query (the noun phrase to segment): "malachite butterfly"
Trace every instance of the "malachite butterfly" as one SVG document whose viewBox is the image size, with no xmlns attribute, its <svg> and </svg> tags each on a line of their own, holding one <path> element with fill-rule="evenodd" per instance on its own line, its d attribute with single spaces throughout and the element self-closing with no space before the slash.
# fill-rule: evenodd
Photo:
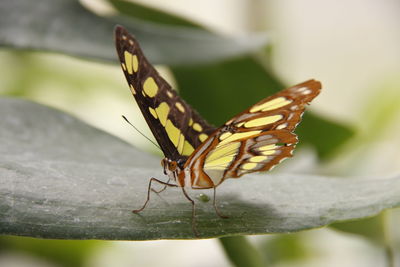
<svg viewBox="0 0 400 267">
<path fill-rule="evenodd" d="M 223 126 L 216 128 L 208 123 L 175 92 L 171 87 L 158 73 L 145 57 L 136 39 L 122 26 L 116 26 L 115 31 L 115 43 L 120 62 L 131 91 L 146 121 L 166 157 L 161 161 L 164 173 L 170 178 L 165 182 L 154 178 L 150 179 L 147 195 L 147 199 L 141 208 L 133 211 L 135 213 L 142 211 L 148 203 L 153 181 L 164 185 L 164 189 L 169 186 L 181 188 L 185 197 L 192 203 L 192 226 L 194 234 L 198 236 L 195 219 L 195 202 L 187 193 L 185 188 L 200 189 L 214 188 L 214 207 L 219 217 L 225 217 L 219 212 L 215 200 L 215 190 L 226 178 L 237 178 L 248 173 L 270 170 L 286 158 L 291 157 L 298 140 L 294 130 L 301 120 L 306 105 L 320 93 L 321 85 L 318 81 L 310 80 L 283 90 L 260 101 L 229 120 Z"/>
</svg>

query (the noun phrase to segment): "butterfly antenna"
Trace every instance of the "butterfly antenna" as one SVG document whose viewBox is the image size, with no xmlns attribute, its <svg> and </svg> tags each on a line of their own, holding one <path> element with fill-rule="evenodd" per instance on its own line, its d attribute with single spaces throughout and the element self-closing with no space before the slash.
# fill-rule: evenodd
<svg viewBox="0 0 400 267">
<path fill-rule="evenodd" d="M 159 149 L 162 151 L 159 145 L 157 144 L 149 138 L 144 134 L 136 127 L 123 115 L 122 114 L 123 119 L 129 124 L 139 133 L 154 145 Z"/>
</svg>

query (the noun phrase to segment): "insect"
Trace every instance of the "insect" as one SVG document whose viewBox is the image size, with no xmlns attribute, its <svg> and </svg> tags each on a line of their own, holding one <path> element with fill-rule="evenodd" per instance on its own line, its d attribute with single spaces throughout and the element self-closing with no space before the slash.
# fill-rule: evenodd
<svg viewBox="0 0 400 267">
<path fill-rule="evenodd" d="M 296 136 L 293 132 L 300 120 L 306 105 L 319 94 L 321 87 L 320 81 L 310 80 L 286 89 L 264 99 L 234 117 L 217 129 L 208 123 L 193 109 L 184 101 L 158 73 L 145 57 L 136 39 L 122 26 L 115 26 L 115 43 L 120 62 L 132 93 L 145 119 L 165 156 L 161 163 L 165 175 L 169 177 L 167 182 L 162 181 L 155 178 L 150 178 L 147 193 L 147 199 L 142 207 L 132 211 L 137 213 L 143 210 L 149 201 L 153 183 L 158 183 L 164 186 L 159 192 L 163 191 L 167 187 L 179 187 L 192 206 L 192 228 L 195 235 L 199 235 L 196 226 L 195 215 L 195 202 L 187 193 L 186 188 L 199 189 L 213 189 L 213 205 L 217 214 L 221 217 L 225 218 L 218 209 L 216 202 L 216 189 L 226 178 L 237 178 L 249 173 L 269 170 L 286 158 L 291 157 L 294 148 L 298 141 Z"/>
</svg>

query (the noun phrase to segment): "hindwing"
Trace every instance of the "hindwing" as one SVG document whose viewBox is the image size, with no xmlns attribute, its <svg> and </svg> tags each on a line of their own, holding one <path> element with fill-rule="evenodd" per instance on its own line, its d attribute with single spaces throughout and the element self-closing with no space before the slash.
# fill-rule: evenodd
<svg viewBox="0 0 400 267">
<path fill-rule="evenodd" d="M 214 187 L 227 178 L 236 178 L 248 173 L 269 170 L 287 157 L 291 157 L 294 148 L 298 141 L 294 130 L 300 121 L 306 105 L 320 93 L 321 85 L 318 81 L 310 80 L 284 90 L 264 99 L 233 118 L 211 135 L 202 145 L 198 147 L 187 161 L 185 166 L 191 168 L 192 172 L 191 180 L 193 187 L 198 188 Z"/>
<path fill-rule="evenodd" d="M 188 105 L 171 87 L 158 73 L 145 57 L 136 39 L 125 29 L 121 26 L 115 27 L 115 41 L 117 51 L 123 71 L 128 82 L 132 93 L 147 123 L 166 157 L 172 160 L 185 159 L 216 129 L 199 116 L 199 114 Z"/>
</svg>

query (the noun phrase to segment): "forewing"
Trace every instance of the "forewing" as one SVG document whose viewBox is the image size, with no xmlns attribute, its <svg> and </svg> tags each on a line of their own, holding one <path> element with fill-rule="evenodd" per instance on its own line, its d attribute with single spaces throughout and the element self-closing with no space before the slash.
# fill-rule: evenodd
<svg viewBox="0 0 400 267">
<path fill-rule="evenodd" d="M 236 178 L 248 173 L 269 170 L 286 158 L 291 156 L 297 142 L 297 136 L 293 132 L 300 121 L 306 105 L 318 95 L 322 85 L 314 80 L 310 80 L 284 90 L 259 102 L 230 120 L 206 140 L 203 145 L 198 148 L 188 160 L 187 165 L 200 167 L 200 174 L 191 181 L 196 187 L 202 187 L 202 183 L 217 185 L 227 178 Z M 210 179 L 205 183 L 206 178 Z"/>
<path fill-rule="evenodd" d="M 120 62 L 131 91 L 145 119 L 163 152 L 165 156 L 173 160 L 189 156 L 216 128 L 210 125 L 194 110 L 178 96 L 176 92 L 171 87 L 158 73 L 145 57 L 137 41 L 126 29 L 118 25 L 115 29 L 115 43 Z"/>
</svg>

